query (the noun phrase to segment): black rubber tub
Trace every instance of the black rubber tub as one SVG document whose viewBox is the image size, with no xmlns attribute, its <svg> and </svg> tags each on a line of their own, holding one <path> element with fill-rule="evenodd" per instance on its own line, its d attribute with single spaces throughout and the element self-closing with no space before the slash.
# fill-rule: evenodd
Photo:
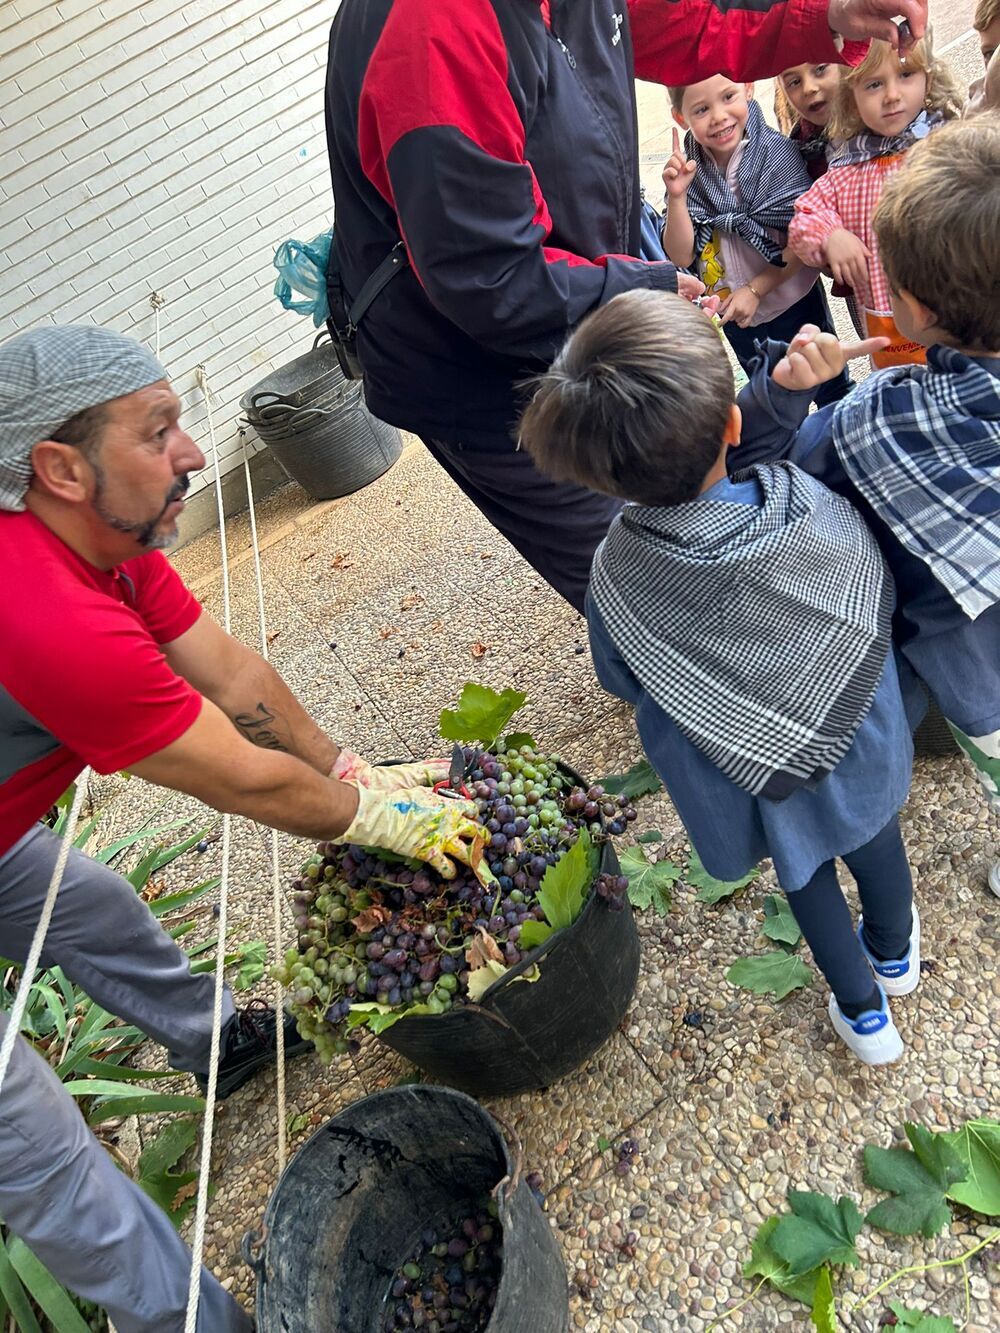
<svg viewBox="0 0 1000 1333">
<path fill-rule="evenodd" d="M 471 1099 L 453 1090 L 418 1085 L 388 1089 L 357 1101 L 317 1130 L 285 1169 L 267 1206 L 262 1233 L 246 1233 L 242 1253 L 257 1274 L 256 1315 L 258 1333 L 381 1333 L 393 1276 L 413 1251 L 422 1230 L 454 1219 L 457 1209 L 488 1193 L 496 1200 L 503 1232 L 502 1275 L 488 1333 L 565 1333 L 568 1327 L 568 1285 L 562 1259 L 546 1218 L 522 1178 L 518 1145 L 507 1143 L 497 1123 Z"/>
<path fill-rule="evenodd" d="M 636 987 L 639 964 L 639 940 L 630 903 L 615 913 L 600 896 L 591 893 L 574 925 L 555 932 L 485 993 L 480 1004 L 456 1005 L 444 1015 L 415 1015 L 401 1019 L 378 1038 L 434 1078 L 476 1096 L 503 1096 L 547 1087 L 580 1066 L 613 1034 L 624 1016 Z M 604 843 L 600 863 L 601 872 L 621 873 L 613 846 Z M 530 983 L 514 978 L 538 963 L 540 979 Z"/>
</svg>

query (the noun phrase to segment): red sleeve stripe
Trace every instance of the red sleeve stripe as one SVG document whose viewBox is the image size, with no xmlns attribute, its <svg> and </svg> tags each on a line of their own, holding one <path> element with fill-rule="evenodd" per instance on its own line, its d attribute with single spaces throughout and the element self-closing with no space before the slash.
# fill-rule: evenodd
<svg viewBox="0 0 1000 1333">
<path fill-rule="evenodd" d="M 359 147 L 362 170 L 387 202 L 395 207 L 386 163 L 393 146 L 410 131 L 431 126 L 453 126 L 485 152 L 498 159 L 515 163 L 524 162 L 525 131 L 509 90 L 507 49 L 490 0 L 465 0 L 460 33 L 455 30 L 453 9 L 450 13 L 435 0 L 424 1 L 392 7 L 366 70 L 359 103 Z"/>
</svg>

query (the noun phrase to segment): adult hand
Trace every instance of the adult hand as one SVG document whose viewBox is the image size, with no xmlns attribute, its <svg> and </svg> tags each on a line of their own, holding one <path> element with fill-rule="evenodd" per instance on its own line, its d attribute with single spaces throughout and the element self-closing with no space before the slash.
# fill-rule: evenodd
<svg viewBox="0 0 1000 1333">
<path fill-rule="evenodd" d="M 802 328 L 789 345 L 785 355 L 777 364 L 771 373 L 772 380 L 785 389 L 798 391 L 811 390 L 837 377 L 849 360 L 868 355 L 887 346 L 890 340 L 883 337 L 874 337 L 855 343 L 841 343 L 834 334 L 820 331 L 817 326 L 807 325 Z"/>
<path fill-rule="evenodd" d="M 824 245 L 824 255 L 835 280 L 853 289 L 855 293 L 864 293 L 869 287 L 868 261 L 872 258 L 871 252 L 856 235 L 842 228 L 832 231 Z"/>
<path fill-rule="evenodd" d="M 678 199 L 685 197 L 697 171 L 697 162 L 687 159 L 681 148 L 679 133 L 675 127 L 672 134 L 672 154 L 665 165 L 662 175 L 668 199 Z"/>
<path fill-rule="evenodd" d="M 483 851 L 489 835 L 485 828 L 475 822 L 476 806 L 468 801 L 444 797 L 427 788 L 419 787 L 391 793 L 375 792 L 365 786 L 358 786 L 358 809 L 349 827 L 331 841 L 342 844 L 350 843 L 382 848 L 407 858 L 415 858 L 428 863 L 445 879 L 455 878 L 457 861 L 470 866 L 483 884 L 492 884 L 493 878 L 483 859 Z"/>
<path fill-rule="evenodd" d="M 390 792 L 419 787 L 431 787 L 436 783 L 449 777 L 450 760 L 443 758 L 414 763 L 374 766 L 350 750 L 342 749 L 330 772 L 331 777 L 379 792 Z"/>
<path fill-rule="evenodd" d="M 679 295 L 690 301 L 694 301 L 705 292 L 705 285 L 699 278 L 678 270 L 677 275 L 677 290 Z"/>
<path fill-rule="evenodd" d="M 760 299 L 758 295 L 750 290 L 750 286 L 742 286 L 734 291 L 722 304 L 719 308 L 722 326 L 733 320 L 741 328 L 748 327 L 758 308 Z"/>
<path fill-rule="evenodd" d="M 876 38 L 886 41 L 896 50 L 900 44 L 900 31 L 893 19 L 898 15 L 909 23 L 911 40 L 919 40 L 925 34 L 927 23 L 927 0 L 829 0 L 828 21 L 831 29 L 845 38 L 853 40 Z"/>
</svg>

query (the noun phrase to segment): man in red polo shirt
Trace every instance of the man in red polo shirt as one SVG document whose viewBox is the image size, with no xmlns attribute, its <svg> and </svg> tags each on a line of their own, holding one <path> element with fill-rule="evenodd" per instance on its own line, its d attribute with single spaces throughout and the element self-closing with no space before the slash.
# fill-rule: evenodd
<svg viewBox="0 0 1000 1333">
<path fill-rule="evenodd" d="M 190 472 L 202 468 L 205 457 L 179 424 L 179 402 L 156 358 L 131 338 L 90 326 L 41 328 L 0 345 L 0 907 L 0 955 L 26 958 L 60 845 L 39 819 L 87 764 L 103 774 L 120 769 L 302 837 L 382 846 L 454 873 L 453 859 L 470 861 L 480 833 L 465 802 L 447 802 L 428 788 L 447 771 L 442 761 L 375 769 L 327 737 L 268 663 L 222 631 L 202 609 L 159 550 L 173 540 Z M 120 1333 L 168 1333 L 183 1326 L 191 1256 L 162 1211 L 120 1171 L 96 1141 L 47 1064 L 19 1040 L 0 1093 L 0 1216 L 68 1287 L 106 1307 Z M 98 1003 L 167 1046 L 171 1064 L 206 1082 L 213 1012 L 212 978 L 192 975 L 186 957 L 160 927 L 126 880 L 77 851 L 69 858 L 43 952 Z M 276 1014 L 265 1006 L 240 1014 L 226 992 L 217 1095 L 227 1096 L 274 1056 Z M 251 1327 L 243 1311 L 206 1270 L 202 1275 L 199 1330 L 222 1333 Z M 289 1053 L 306 1049 L 284 1015 Z"/>
</svg>

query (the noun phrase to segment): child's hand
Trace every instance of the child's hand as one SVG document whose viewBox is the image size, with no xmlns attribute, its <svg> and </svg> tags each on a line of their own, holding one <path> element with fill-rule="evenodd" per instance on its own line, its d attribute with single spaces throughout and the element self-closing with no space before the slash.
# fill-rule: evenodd
<svg viewBox="0 0 1000 1333">
<path fill-rule="evenodd" d="M 820 331 L 816 325 L 805 325 L 790 343 L 785 355 L 771 371 L 771 379 L 782 388 L 795 391 L 815 389 L 822 384 L 837 377 L 850 359 L 869 355 L 889 345 L 889 339 L 882 337 L 871 338 L 852 344 L 841 343 L 834 334 Z"/>
<path fill-rule="evenodd" d="M 673 151 L 664 168 L 662 175 L 668 198 L 684 198 L 697 171 L 697 163 L 687 159 L 681 150 L 679 132 L 675 127 L 672 140 Z"/>
<path fill-rule="evenodd" d="M 833 277 L 838 282 L 850 287 L 856 292 L 864 292 L 869 287 L 868 261 L 872 258 L 871 252 L 856 235 L 842 228 L 833 231 L 827 239 L 824 249 L 824 255 Z"/>
<path fill-rule="evenodd" d="M 722 326 L 733 320 L 741 328 L 748 327 L 750 320 L 755 316 L 761 298 L 747 285 L 739 288 L 728 297 L 719 308 Z"/>
</svg>

